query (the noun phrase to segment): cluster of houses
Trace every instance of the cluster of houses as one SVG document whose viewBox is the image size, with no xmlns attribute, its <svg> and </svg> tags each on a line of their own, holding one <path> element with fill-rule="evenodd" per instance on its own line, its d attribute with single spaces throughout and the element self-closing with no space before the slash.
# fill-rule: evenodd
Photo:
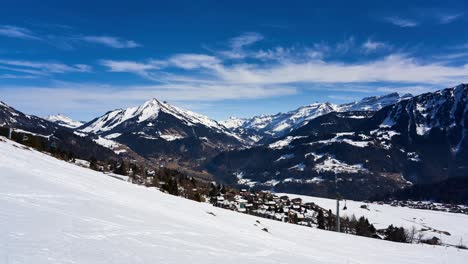
<svg viewBox="0 0 468 264">
<path fill-rule="evenodd" d="M 245 189 L 241 189 L 240 192 L 229 191 L 225 193 L 211 198 L 210 202 L 215 206 L 257 216 L 280 221 L 303 225 L 311 227 L 317 225 L 317 214 L 321 209 L 326 215 L 327 213 L 324 209 L 313 203 L 303 203 L 302 198 L 295 198 L 291 199 L 287 196 L 278 196 L 268 191 L 250 192 Z"/>
<path fill-rule="evenodd" d="M 406 207 L 416 209 L 429 210 L 446 212 L 457 213 L 468 214 L 468 208 L 467 206 L 459 205 L 452 204 L 438 203 L 427 201 L 413 201 L 411 200 L 403 201 L 393 200 L 395 201 L 390 201 L 378 202 L 378 204 L 388 204 L 392 206 L 399 207 Z"/>
</svg>

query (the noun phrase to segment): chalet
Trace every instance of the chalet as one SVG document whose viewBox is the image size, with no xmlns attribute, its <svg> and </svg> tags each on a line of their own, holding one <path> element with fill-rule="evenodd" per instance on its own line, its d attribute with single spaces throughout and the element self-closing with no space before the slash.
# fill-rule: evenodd
<svg viewBox="0 0 468 264">
<path fill-rule="evenodd" d="M 291 200 L 292 203 L 296 205 L 298 205 L 302 204 L 302 199 L 300 198 L 295 198 Z"/>
</svg>

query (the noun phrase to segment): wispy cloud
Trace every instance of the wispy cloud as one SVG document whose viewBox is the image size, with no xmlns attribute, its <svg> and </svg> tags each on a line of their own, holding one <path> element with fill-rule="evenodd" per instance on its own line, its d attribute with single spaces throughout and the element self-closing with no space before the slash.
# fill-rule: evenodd
<svg viewBox="0 0 468 264">
<path fill-rule="evenodd" d="M 95 35 L 79 35 L 68 32 L 70 28 L 67 28 L 67 33 L 63 34 L 56 33 L 48 34 L 43 36 L 27 28 L 23 27 L 8 25 L 0 25 L 0 36 L 14 38 L 36 40 L 41 40 L 49 44 L 69 49 L 73 48 L 76 44 L 84 42 L 98 44 L 117 49 L 142 47 L 142 45 L 133 40 L 127 40 L 119 37 L 102 35 L 101 36 Z"/>
<path fill-rule="evenodd" d="M 229 50 L 224 50 L 219 52 L 222 56 L 227 58 L 234 59 L 242 59 L 248 56 L 249 52 L 244 49 L 246 47 L 251 45 L 264 39 L 263 35 L 260 34 L 255 32 L 248 32 L 238 36 L 230 39 L 229 42 Z"/>
<path fill-rule="evenodd" d="M 173 66 L 184 69 L 191 70 L 189 69 L 206 68 L 211 68 L 215 67 L 221 63 L 219 59 L 213 56 L 202 54 L 179 54 L 171 57 L 168 61 L 168 65 Z"/>
<path fill-rule="evenodd" d="M 101 60 L 100 62 L 101 64 L 109 69 L 109 71 L 116 72 L 124 72 L 139 73 L 150 70 L 159 69 L 160 67 L 156 64 L 152 63 L 151 61 L 147 63 L 138 62 L 130 61 L 125 61 L 105 60 Z"/>
<path fill-rule="evenodd" d="M 110 72 L 123 72 L 134 73 L 151 80 L 161 80 L 161 78 L 156 76 L 152 71 L 170 67 L 188 70 L 192 70 L 204 68 L 210 68 L 217 67 L 222 61 L 213 56 L 202 54 L 177 54 L 170 57 L 166 60 L 156 60 L 150 59 L 142 62 L 130 61 L 102 60 L 100 62 L 101 65 L 107 67 Z"/>
<path fill-rule="evenodd" d="M 390 17 L 386 17 L 385 20 L 390 23 L 397 26 L 402 27 L 414 27 L 419 26 L 419 22 L 415 20 L 404 18 L 396 16 L 392 16 Z"/>
<path fill-rule="evenodd" d="M 90 72 L 92 68 L 88 65 L 82 64 L 75 64 L 71 65 L 55 62 L 40 62 L 34 61 L 14 60 L 10 60 L 0 59 L 0 69 L 18 72 L 22 72 L 31 74 L 36 75 L 41 75 L 53 73 L 83 72 Z"/>
<path fill-rule="evenodd" d="M 0 79 L 31 79 L 38 78 L 38 76 L 36 75 L 25 75 L 9 74 L 0 74 Z"/>
<path fill-rule="evenodd" d="M 0 25 L 0 35 L 12 38 L 29 39 L 39 40 L 40 38 L 35 35 L 29 30 L 25 28 L 15 26 L 7 25 Z"/>
<path fill-rule="evenodd" d="M 457 52 L 455 53 L 449 53 L 436 55 L 432 56 L 437 59 L 444 60 L 454 60 L 462 58 L 467 58 L 468 56 L 468 52 Z"/>
<path fill-rule="evenodd" d="M 340 53 L 346 53 L 350 51 L 355 45 L 355 38 L 352 36 L 344 40 L 344 41 L 337 43 L 336 47 L 336 51 Z"/>
<path fill-rule="evenodd" d="M 85 36 L 81 38 L 83 41 L 104 45 L 109 47 L 121 49 L 122 48 L 134 48 L 141 47 L 142 45 L 132 40 L 126 40 L 111 36 Z"/>
<path fill-rule="evenodd" d="M 124 72 L 136 74 L 146 79 L 157 81 L 158 79 L 157 75 L 151 71 L 160 69 L 162 65 L 158 61 L 150 60 L 143 62 L 127 61 L 105 60 L 100 60 L 100 64 L 105 67 L 111 72 Z"/>
<path fill-rule="evenodd" d="M 449 84 L 454 84 L 464 81 L 468 81 L 468 64 L 460 66 L 445 65 L 438 62 L 423 62 L 404 54 L 396 53 L 374 60 L 355 63 L 348 63 L 332 61 L 317 60 L 299 61 L 289 60 L 259 64 L 224 64 L 222 60 L 209 56 L 197 55 L 201 59 L 174 62 L 174 58 L 183 58 L 187 55 L 174 56 L 163 62 L 159 61 L 158 68 L 158 73 L 169 67 L 174 67 L 188 70 L 188 76 L 183 73 L 162 75 L 158 74 L 159 80 L 169 84 L 179 84 L 187 86 L 197 83 L 221 87 L 236 86 L 255 86 L 266 88 L 273 86 L 284 86 L 293 87 L 297 84 L 313 84 L 322 83 L 334 84 L 345 83 L 349 84 L 358 83 L 373 83 L 377 82 L 400 83 Z M 120 68 L 121 71 L 134 72 L 143 76 L 139 70 L 143 71 L 147 76 L 153 76 L 157 73 L 151 71 L 152 66 L 135 64 L 138 65 L 138 70 Z"/>
<path fill-rule="evenodd" d="M 388 44 L 384 42 L 375 41 L 371 39 L 368 39 L 367 41 L 362 44 L 362 49 L 364 52 L 365 53 L 372 53 L 381 50 L 387 50 L 391 48 L 391 45 Z"/>
<path fill-rule="evenodd" d="M 248 32 L 236 37 L 233 38 L 229 41 L 231 48 L 235 49 L 239 49 L 244 47 L 245 46 L 251 45 L 265 38 L 261 34 L 254 32 Z"/>
<path fill-rule="evenodd" d="M 185 84 L 169 84 L 134 86 L 124 86 L 90 83 L 85 84 L 73 83 L 65 83 L 61 82 L 50 86 L 0 86 L 0 90 L 2 94 L 2 99 L 6 102 L 14 102 L 14 106 L 28 111 L 40 114 L 47 114 L 59 112 L 72 112 L 76 114 L 84 111 L 83 115 L 99 112 L 103 113 L 111 109 L 133 106 L 154 97 L 171 102 L 177 101 L 180 102 L 208 102 L 224 100 L 255 99 L 290 95 L 298 93 L 296 88 L 276 86 L 266 87 L 255 85 L 218 85 L 196 84 L 189 85 Z"/>
<path fill-rule="evenodd" d="M 234 82 L 272 84 L 303 83 L 315 83 L 320 82 L 325 83 L 380 82 L 405 82 L 448 83 L 468 79 L 468 65 L 458 67 L 442 65 L 438 63 L 423 63 L 413 58 L 400 54 L 393 54 L 377 60 L 357 63 L 330 62 L 322 61 L 315 61 L 300 63 L 291 63 L 267 65 L 255 66 L 236 65 L 217 68 L 219 69 L 216 73 L 220 79 L 227 81 Z"/>
<path fill-rule="evenodd" d="M 455 14 L 441 14 L 437 15 L 437 17 L 439 21 L 440 24 L 448 24 L 453 22 L 458 19 L 462 17 L 463 15 L 462 13 L 459 13 Z"/>
</svg>

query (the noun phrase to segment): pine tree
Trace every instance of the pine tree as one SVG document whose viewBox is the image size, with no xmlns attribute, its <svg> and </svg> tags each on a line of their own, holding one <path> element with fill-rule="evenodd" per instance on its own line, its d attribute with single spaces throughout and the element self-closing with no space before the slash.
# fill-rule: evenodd
<svg viewBox="0 0 468 264">
<path fill-rule="evenodd" d="M 93 170 L 98 170 L 98 168 L 97 159 L 93 157 L 90 159 L 90 168 Z"/>
<path fill-rule="evenodd" d="M 331 210 L 329 209 L 327 217 L 327 229 L 330 230 L 334 230 L 335 227 L 334 218 Z"/>
<path fill-rule="evenodd" d="M 319 210 L 317 217 L 317 224 L 319 229 L 325 229 L 325 218 L 322 210 Z"/>
</svg>

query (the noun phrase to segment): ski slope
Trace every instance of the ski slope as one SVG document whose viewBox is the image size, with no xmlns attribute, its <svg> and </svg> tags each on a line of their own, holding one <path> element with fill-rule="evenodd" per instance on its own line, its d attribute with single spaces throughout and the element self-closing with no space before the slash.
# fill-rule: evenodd
<svg viewBox="0 0 468 264">
<path fill-rule="evenodd" d="M 386 228 L 391 224 L 395 226 L 402 226 L 410 230 L 414 226 L 417 230 L 426 229 L 430 229 L 423 232 L 425 238 L 431 238 L 435 236 L 441 239 L 442 243 L 453 245 L 458 245 L 461 239 L 466 246 L 468 243 L 468 215 L 437 211 L 414 209 L 406 207 L 395 207 L 386 204 L 366 203 L 359 201 L 346 200 L 346 204 L 347 210 L 343 210 L 345 204 L 343 200 L 340 203 L 340 215 L 350 217 L 354 214 L 358 218 L 361 216 L 368 218 L 370 223 L 374 224 L 377 229 Z M 292 198 L 300 197 L 305 202 L 312 202 L 326 209 L 331 209 L 334 214 L 336 214 L 336 200 L 332 199 L 290 194 L 277 194 L 280 195 L 287 195 Z M 368 210 L 360 207 L 367 204 Z M 447 231 L 449 235 L 440 231 Z"/>
<path fill-rule="evenodd" d="M 272 221 L 217 208 L 205 203 L 199 203 L 161 193 L 155 189 L 134 185 L 94 171 L 61 161 L 0 138 L 0 263 L 154 263 L 359 263 L 466 263 L 468 252 L 452 248 L 402 244 L 342 234 Z M 265 226 L 270 232 L 261 231 Z"/>
</svg>

